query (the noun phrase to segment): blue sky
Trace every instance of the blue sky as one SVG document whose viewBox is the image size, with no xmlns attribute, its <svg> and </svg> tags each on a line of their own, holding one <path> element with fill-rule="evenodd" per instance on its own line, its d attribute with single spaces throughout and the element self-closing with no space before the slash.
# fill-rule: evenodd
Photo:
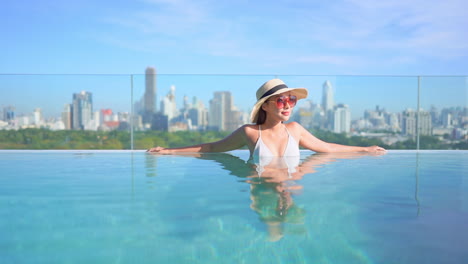
<svg viewBox="0 0 468 264">
<path fill-rule="evenodd" d="M 158 93 L 165 95 L 171 83 L 177 86 L 177 95 L 199 96 L 207 105 L 212 92 L 218 90 L 231 90 L 238 105 L 244 110 L 254 103 L 253 95 L 257 87 L 272 76 L 301 75 L 320 75 L 320 78 L 286 77 L 291 81 L 290 86 L 304 86 L 311 89 L 311 99 L 318 102 L 322 83 L 329 78 L 337 88 L 357 89 L 344 82 L 345 77 L 327 77 L 338 75 L 468 75 L 468 2 L 461 0 L 437 1 L 433 0 L 399 1 L 346 0 L 330 1 L 195 1 L 173 0 L 99 1 L 18 0 L 3 2 L 0 11 L 1 52 L 0 74 L 142 74 L 147 66 L 156 67 L 158 74 Z M 38 101 L 29 101 L 30 111 L 35 107 L 44 107 L 33 89 L 44 91 L 57 84 L 34 85 L 28 91 L 22 81 L 35 82 L 38 77 L 24 76 L 20 81 L 12 82 L 13 78 L 2 76 L 0 80 L 0 105 L 5 105 L 24 97 L 24 93 L 31 93 Z M 352 100 L 374 105 L 372 94 L 376 87 L 389 95 L 395 93 L 386 85 L 378 85 L 365 77 L 359 82 L 360 96 Z M 107 96 L 116 94 L 107 106 L 99 93 L 112 87 L 102 87 L 96 92 L 95 103 L 101 102 L 101 107 L 112 107 L 124 111 L 128 88 L 121 97 L 115 90 L 106 92 Z M 66 93 L 66 102 L 57 101 L 59 111 L 71 98 L 71 92 L 91 89 L 92 85 L 78 79 L 62 85 L 75 88 Z M 462 85 L 455 90 L 457 104 L 466 104 L 467 81 L 456 79 Z M 208 74 L 205 78 L 197 77 L 201 86 L 184 81 L 185 77 L 169 74 Z M 225 79 L 211 78 L 214 74 L 260 75 L 242 78 L 243 85 L 235 85 L 240 79 L 229 77 Z M 384 106 L 390 104 L 393 98 L 387 97 L 376 103 Z M 127 87 L 126 77 L 122 77 L 123 81 L 113 87 Z M 398 86 L 405 77 L 390 80 Z M 101 80 L 120 78 L 102 76 Z M 429 100 L 443 100 L 439 96 Z M 339 101 L 340 94 L 338 89 L 336 95 Z M 413 90 L 414 80 L 409 82 Z M 455 97 L 447 97 L 449 103 Z M 447 88 L 439 84 L 440 90 Z"/>
</svg>

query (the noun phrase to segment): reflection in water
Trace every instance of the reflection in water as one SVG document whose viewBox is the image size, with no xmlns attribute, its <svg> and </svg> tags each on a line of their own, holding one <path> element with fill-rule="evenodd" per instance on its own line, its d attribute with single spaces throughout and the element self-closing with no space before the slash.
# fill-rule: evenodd
<svg viewBox="0 0 468 264">
<path fill-rule="evenodd" d="M 305 209 L 294 202 L 293 197 L 300 194 L 303 190 L 303 186 L 299 184 L 304 175 L 315 173 L 317 167 L 342 159 L 355 158 L 363 154 L 348 154 L 313 154 L 301 161 L 299 157 L 271 157 L 261 158 L 255 161 L 251 160 L 255 165 L 255 172 L 250 176 L 248 181 L 251 185 L 251 198 L 252 202 L 250 207 L 257 213 L 262 221 L 267 225 L 269 238 L 272 241 L 276 241 L 282 238 L 285 233 L 285 223 L 290 227 L 294 226 L 295 233 L 306 233 L 305 217 L 306 213 Z"/>
<path fill-rule="evenodd" d="M 146 175 L 148 177 L 153 177 L 157 176 L 157 157 L 154 155 L 145 155 L 145 159 Z"/>
<path fill-rule="evenodd" d="M 419 216 L 420 214 L 420 202 L 418 196 L 419 196 L 418 192 L 419 194 L 419 152 L 416 152 L 416 156 L 415 175 L 415 199 L 417 207 L 417 211 L 416 216 Z"/>
<path fill-rule="evenodd" d="M 300 157 L 273 157 L 263 158 L 257 161 L 249 161 L 253 162 L 255 169 L 249 177 L 247 182 L 251 184 L 250 193 L 251 203 L 250 208 L 254 210 L 258 215 L 261 221 L 267 225 L 269 237 L 270 241 L 276 241 L 282 238 L 284 234 L 284 223 L 295 224 L 298 226 L 301 233 L 306 232 L 304 223 L 305 215 L 305 210 L 301 207 L 295 204 L 293 200 L 293 194 L 297 195 L 303 187 L 296 182 L 301 178 L 303 174 L 298 173 Z"/>
<path fill-rule="evenodd" d="M 302 206 L 295 203 L 293 197 L 300 194 L 304 191 L 300 181 L 304 175 L 315 173 L 317 168 L 325 164 L 337 161 L 341 159 L 349 159 L 356 158 L 368 155 L 359 153 L 333 154 L 313 154 L 302 160 L 299 156 L 295 157 L 269 157 L 256 160 L 252 159 L 246 162 L 240 158 L 227 153 L 205 154 L 200 153 L 184 154 L 184 155 L 206 160 L 211 160 L 220 164 L 224 170 L 250 184 L 250 197 L 251 201 L 250 208 L 258 214 L 260 220 L 266 224 L 270 241 L 278 241 L 290 230 L 294 230 L 294 233 L 307 233 L 305 222 L 306 211 Z M 147 169 L 151 169 L 156 176 L 155 168 L 155 164 L 149 164 L 149 160 L 155 163 L 155 159 L 158 154 L 147 154 Z M 288 231 L 284 227 L 289 226 Z"/>
</svg>

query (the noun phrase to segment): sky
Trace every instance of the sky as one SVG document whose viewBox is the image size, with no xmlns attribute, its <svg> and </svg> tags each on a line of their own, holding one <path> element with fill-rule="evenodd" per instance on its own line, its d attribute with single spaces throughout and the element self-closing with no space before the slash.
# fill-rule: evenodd
<svg viewBox="0 0 468 264">
<path fill-rule="evenodd" d="M 0 63 L 0 106 L 14 104 L 18 110 L 27 112 L 41 106 L 47 113 L 61 111 L 63 104 L 71 102 L 72 94 L 83 90 L 92 90 L 97 107 L 110 107 L 118 111 L 128 111 L 130 74 L 134 77 L 134 99 L 141 97 L 144 69 L 149 66 L 156 67 L 159 99 L 169 92 L 170 85 L 175 85 L 179 108 L 183 95 L 200 97 L 206 106 L 214 91 L 228 90 L 233 93 L 236 106 L 245 110 L 255 103 L 254 92 L 264 82 L 273 77 L 284 78 L 289 85 L 309 88 L 311 101 L 320 102 L 321 85 L 328 79 L 332 82 L 338 102 L 348 103 L 361 114 L 364 101 L 366 106 L 379 105 L 394 108 L 417 107 L 413 96 L 417 87 L 417 76 L 430 76 L 423 80 L 427 103 L 466 105 L 468 64 L 468 2 L 461 0 L 374 1 L 370 0 L 292 1 L 280 0 L 274 1 L 164 0 L 104 1 L 17 0 L 3 2 L 0 11 L 1 56 Z M 57 101 L 47 103 L 45 94 Z M 402 98 L 409 99 L 408 103 L 402 102 Z M 440 91 L 446 91 L 442 97 Z"/>
</svg>

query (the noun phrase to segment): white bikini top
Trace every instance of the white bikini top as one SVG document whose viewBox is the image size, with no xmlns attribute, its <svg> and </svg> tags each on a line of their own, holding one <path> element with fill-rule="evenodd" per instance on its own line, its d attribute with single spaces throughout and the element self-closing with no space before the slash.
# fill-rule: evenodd
<svg viewBox="0 0 468 264">
<path fill-rule="evenodd" d="M 286 127 L 285 128 L 288 134 L 288 142 L 285 150 L 282 156 L 274 156 L 269 148 L 266 146 L 261 137 L 261 127 L 259 124 L 259 137 L 255 146 L 254 151 L 252 156 L 253 160 L 252 161 L 258 166 L 256 168 L 259 178 L 263 172 L 265 167 L 269 167 L 278 169 L 287 168 L 290 175 L 296 171 L 296 167 L 299 166 L 300 160 L 300 156 L 299 145 L 295 139 L 290 134 Z"/>
<path fill-rule="evenodd" d="M 274 156 L 269 148 L 265 144 L 262 139 L 261 134 L 261 125 L 259 125 L 259 137 L 256 143 L 253 154 L 254 157 L 272 157 Z M 285 150 L 282 156 L 282 157 L 295 156 L 300 156 L 299 145 L 296 141 L 293 136 L 292 137 L 286 127 L 285 125 L 284 127 L 288 134 L 288 142 Z"/>
</svg>

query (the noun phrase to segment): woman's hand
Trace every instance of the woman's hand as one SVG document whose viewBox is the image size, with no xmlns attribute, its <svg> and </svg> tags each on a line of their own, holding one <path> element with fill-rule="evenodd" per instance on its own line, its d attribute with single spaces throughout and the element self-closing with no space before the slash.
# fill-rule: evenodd
<svg viewBox="0 0 468 264">
<path fill-rule="evenodd" d="M 170 149 L 169 151 L 168 149 L 158 146 L 157 147 L 151 148 L 146 151 L 148 152 L 155 153 L 168 154 L 170 153 Z"/>
<path fill-rule="evenodd" d="M 384 152 L 387 150 L 381 147 L 377 146 L 373 145 L 375 146 L 365 147 L 365 151 L 368 152 Z"/>
</svg>

